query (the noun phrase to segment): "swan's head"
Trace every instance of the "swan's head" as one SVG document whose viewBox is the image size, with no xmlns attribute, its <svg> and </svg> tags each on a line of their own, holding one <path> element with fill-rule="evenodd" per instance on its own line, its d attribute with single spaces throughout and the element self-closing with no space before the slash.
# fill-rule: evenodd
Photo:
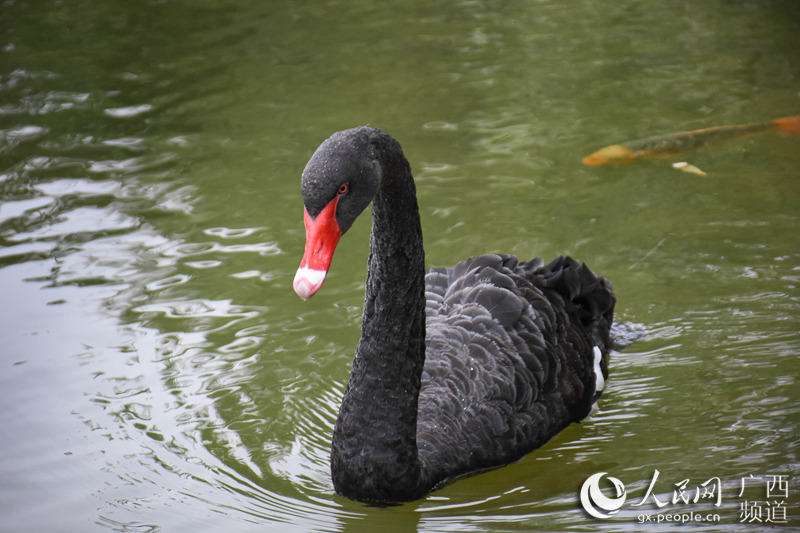
<svg viewBox="0 0 800 533">
<path fill-rule="evenodd" d="M 324 282 L 339 238 L 350 228 L 353 222 L 372 200 L 378 189 L 382 175 L 382 168 L 374 139 L 384 133 L 373 128 L 363 127 L 337 132 L 321 144 L 308 162 L 302 175 L 302 195 L 305 209 L 304 218 L 306 233 L 305 252 L 293 283 L 294 290 L 302 299 L 307 300 L 317 292 Z"/>
</svg>

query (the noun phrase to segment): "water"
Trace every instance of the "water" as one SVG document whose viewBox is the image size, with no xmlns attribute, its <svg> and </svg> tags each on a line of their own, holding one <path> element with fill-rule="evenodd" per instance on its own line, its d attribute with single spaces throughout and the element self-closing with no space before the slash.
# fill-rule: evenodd
<svg viewBox="0 0 800 533">
<path fill-rule="evenodd" d="M 686 528 L 743 530 L 799 525 L 798 392 L 800 245 L 798 137 L 766 133 L 667 160 L 604 168 L 582 167 L 580 158 L 604 145 L 657 134 L 800 114 L 800 11 L 794 2 L 581 2 L 478 3 L 273 2 L 236 7 L 212 1 L 57 5 L 12 0 L 0 7 L 0 366 L 0 531 L 483 531 L 664 529 L 665 524 L 638 524 L 639 515 L 690 511 L 718 513 L 720 522 L 684 524 Z M 433 267 L 488 250 L 546 257 L 569 252 L 614 281 L 623 346 L 613 354 L 608 392 L 597 413 L 514 465 L 454 483 L 420 501 L 386 509 L 368 507 L 334 495 L 328 472 L 330 434 L 358 335 L 369 219 L 359 220 L 341 243 L 325 288 L 310 302 L 300 302 L 290 287 L 304 245 L 298 175 L 315 147 L 333 131 L 365 123 L 383 127 L 402 142 L 417 178 L 428 260 Z M 629 500 L 617 516 L 603 521 L 583 513 L 577 499 L 582 482 L 597 471 L 622 480 Z M 690 496 L 709 478 L 720 478 L 723 505 L 671 503 L 681 481 Z M 705 179 L 670 168 L 673 160 L 686 160 L 709 173 Z M 653 493 L 666 506 L 638 505 L 657 471 Z M 774 476 L 789 483 L 785 497 L 775 484 L 768 502 L 766 485 Z"/>
</svg>

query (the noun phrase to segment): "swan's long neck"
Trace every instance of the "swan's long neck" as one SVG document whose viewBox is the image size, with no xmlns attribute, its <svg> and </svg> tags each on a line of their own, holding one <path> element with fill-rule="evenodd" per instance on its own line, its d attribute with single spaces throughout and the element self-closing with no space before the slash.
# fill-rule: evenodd
<svg viewBox="0 0 800 533">
<path fill-rule="evenodd" d="M 357 348 L 349 383 L 342 403 L 334 432 L 332 454 L 332 474 L 337 491 L 354 499 L 381 501 L 417 498 L 430 487 L 421 487 L 419 462 L 416 443 L 417 405 L 425 348 L 424 250 L 414 184 L 408 164 L 396 142 L 385 148 L 382 183 L 372 203 L 373 221 L 361 338 Z"/>
</svg>

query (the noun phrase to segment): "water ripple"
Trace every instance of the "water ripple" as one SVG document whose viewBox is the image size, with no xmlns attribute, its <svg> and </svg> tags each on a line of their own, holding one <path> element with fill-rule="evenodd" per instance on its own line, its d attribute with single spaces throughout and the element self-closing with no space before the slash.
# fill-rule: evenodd
<svg viewBox="0 0 800 533">
<path fill-rule="evenodd" d="M 229 300 L 220 300 L 195 299 L 170 302 L 162 302 L 135 307 L 133 310 L 138 313 L 149 314 L 153 313 L 172 318 L 228 317 L 245 318 L 254 316 L 254 312 L 246 310 L 240 306 L 235 305 Z"/>
<path fill-rule="evenodd" d="M 236 228 L 217 227 L 205 229 L 203 232 L 208 235 L 218 237 L 225 239 L 231 239 L 245 237 L 249 236 L 263 229 L 262 227 L 244 228 Z"/>
<path fill-rule="evenodd" d="M 54 203 L 54 198 L 46 197 L 37 197 L 16 201 L 7 201 L 0 204 L 0 226 L 13 219 L 26 218 L 30 216 L 37 217 L 40 210 Z"/>
<path fill-rule="evenodd" d="M 185 242 L 177 241 L 162 249 L 161 253 L 164 258 L 171 258 L 180 259 L 210 254 L 247 253 L 255 253 L 261 256 L 270 256 L 282 253 L 276 242 L 263 242 L 257 243 L 225 245 L 217 242 Z M 198 261 L 192 261 L 191 264 L 197 268 L 208 268 L 220 264 L 218 260 L 213 259 Z"/>
<path fill-rule="evenodd" d="M 171 162 L 177 158 L 176 154 L 167 152 L 160 154 L 156 157 L 148 156 L 135 157 L 122 160 L 89 161 L 88 171 L 95 173 L 111 173 L 109 174 L 122 173 L 126 174 L 135 173 L 140 173 L 145 170 L 149 170 Z"/>
<path fill-rule="evenodd" d="M 79 234 L 94 235 L 100 237 L 109 233 L 129 231 L 139 227 L 140 223 L 138 219 L 115 210 L 96 207 L 79 207 L 69 211 L 65 211 L 53 217 L 44 217 L 34 224 L 29 224 L 30 231 L 21 231 L 7 237 L 12 242 L 19 243 L 23 242 L 47 240 L 69 236 L 75 240 Z"/>
<path fill-rule="evenodd" d="M 131 118 L 148 112 L 152 110 L 153 106 L 149 104 L 140 104 L 142 105 L 113 108 L 108 108 L 104 110 L 104 113 L 109 116 L 116 118 Z"/>
<path fill-rule="evenodd" d="M 76 109 L 90 109 L 89 101 L 91 97 L 91 93 L 83 93 L 63 91 L 49 91 L 49 92 L 30 95 L 22 97 L 17 104 L 11 104 L 0 107 L 0 115 L 43 115 Z"/>
<path fill-rule="evenodd" d="M 146 290 L 153 292 L 154 291 L 158 291 L 167 288 L 185 284 L 191 280 L 191 276 L 181 274 L 178 274 L 154 281 L 145 285 Z"/>
<path fill-rule="evenodd" d="M 0 130 L 0 154 L 12 150 L 22 143 L 36 140 L 44 136 L 49 132 L 48 128 L 34 125 L 26 125 L 12 129 L 4 130 Z"/>
</svg>

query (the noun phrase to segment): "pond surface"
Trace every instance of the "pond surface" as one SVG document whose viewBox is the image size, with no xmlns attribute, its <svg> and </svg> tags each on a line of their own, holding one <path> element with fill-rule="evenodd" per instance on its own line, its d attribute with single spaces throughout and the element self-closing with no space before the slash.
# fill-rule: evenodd
<svg viewBox="0 0 800 533">
<path fill-rule="evenodd" d="M 800 4 L 792 1 L 568 2 L 250 2 L 50 2 L 10 0 L 0 7 L 0 516 L 1 531 L 520 531 L 665 529 L 667 525 L 637 520 L 678 513 L 699 515 L 685 529 L 746 530 L 800 526 L 800 289 L 800 136 L 768 132 L 673 157 L 608 167 L 584 167 L 580 159 L 601 146 L 661 134 L 800 114 Z M 360 327 L 369 221 L 363 216 L 342 241 L 324 289 L 310 302 L 301 302 L 290 288 L 305 243 L 298 176 L 315 147 L 334 131 L 366 123 L 381 127 L 401 141 L 416 176 L 429 265 L 439 267 L 485 251 L 513 252 L 524 258 L 570 253 L 614 282 L 620 346 L 612 355 L 611 376 L 599 411 L 516 464 L 454 483 L 420 501 L 390 508 L 367 507 L 335 495 L 329 476 L 329 441 Z M 585 479 L 602 471 L 624 483 L 628 498 L 620 513 L 604 520 L 584 513 L 577 496 Z M 706 172 L 705 178 L 671 168 L 680 160 Z"/>
</svg>

